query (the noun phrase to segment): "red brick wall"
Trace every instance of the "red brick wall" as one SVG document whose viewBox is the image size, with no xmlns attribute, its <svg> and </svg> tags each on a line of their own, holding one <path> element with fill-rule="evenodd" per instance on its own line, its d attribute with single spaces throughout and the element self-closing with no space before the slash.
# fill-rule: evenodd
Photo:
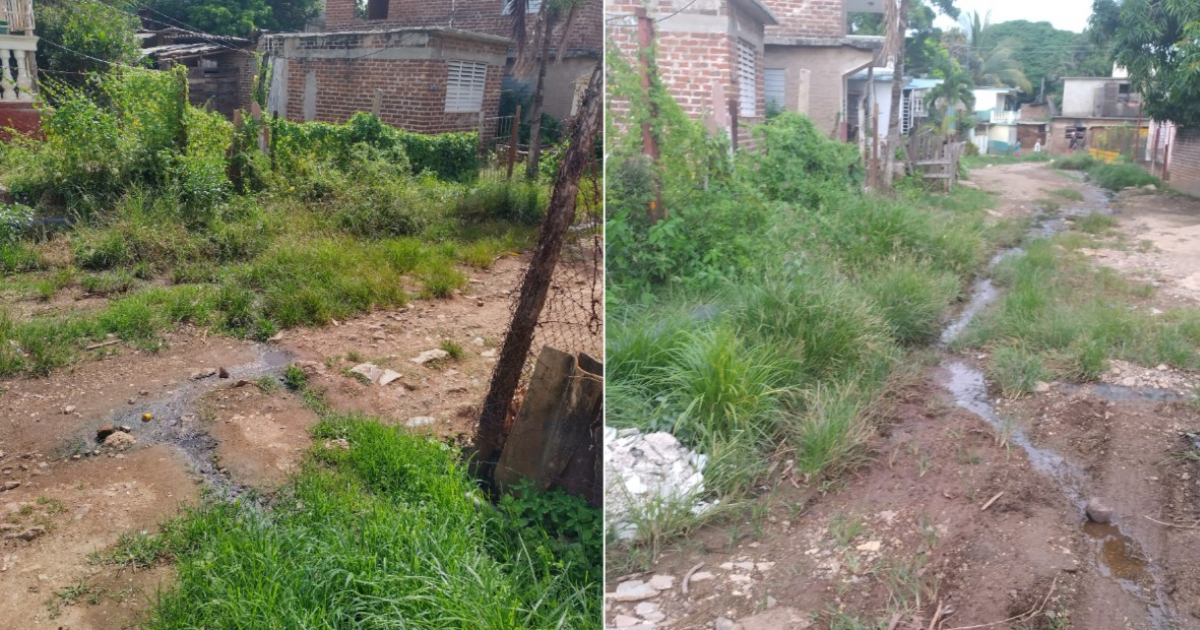
<svg viewBox="0 0 1200 630">
<path fill-rule="evenodd" d="M 10 128 L 23 135 L 32 136 L 40 134 L 41 129 L 40 122 L 40 115 L 31 103 L 6 103 L 0 105 L 0 140 L 7 140 L 11 138 Z"/>
<path fill-rule="evenodd" d="M 1200 196 L 1200 127 L 1179 128 L 1176 133 L 1174 144 L 1171 148 L 1171 159 L 1169 167 L 1169 174 L 1171 187 L 1185 193 L 1196 196 Z"/>
<path fill-rule="evenodd" d="M 738 38 L 726 32 L 683 32 L 663 28 L 657 35 L 658 65 L 661 80 L 684 111 L 696 119 L 702 119 L 714 112 L 713 92 L 715 84 L 723 86 L 725 102 L 718 105 L 727 114 L 729 99 L 738 100 L 741 87 L 737 82 Z M 763 51 L 759 48 L 756 61 L 756 117 L 747 118 L 739 117 L 739 138 L 741 146 L 748 146 L 751 126 L 763 121 L 765 114 L 764 74 Z M 627 59 L 634 62 L 638 48 L 636 26 L 624 26 L 625 21 L 621 21 L 622 26 L 610 27 L 606 38 Z M 607 13 L 614 16 L 630 14 L 642 4 L 628 1 L 610 0 L 606 4 Z M 676 6 L 669 0 L 661 0 L 650 12 L 651 17 L 661 17 L 675 12 Z M 729 16 L 729 2 L 720 2 L 717 9 L 688 10 L 688 13 Z M 629 111 L 618 99 L 611 102 L 610 109 L 615 118 Z"/>
<path fill-rule="evenodd" d="M 445 113 L 445 105 L 448 62 L 457 54 L 481 53 L 502 56 L 506 46 L 437 36 L 428 42 L 429 46 L 440 50 L 439 59 L 389 59 L 379 56 L 356 58 L 301 58 L 301 54 L 324 50 L 335 51 L 349 50 L 355 56 L 384 48 L 400 46 L 401 37 L 413 31 L 368 35 L 346 34 L 299 38 L 295 52 L 289 55 L 287 75 L 288 83 L 287 119 L 304 121 L 304 102 L 307 77 L 310 71 L 315 71 L 317 89 L 315 120 L 341 124 L 358 112 L 372 112 L 375 90 L 383 91 L 380 118 L 387 124 L 414 132 L 431 133 L 479 130 L 480 113 Z M 494 118 L 498 112 L 504 66 L 493 64 L 488 68 L 482 111 L 485 117 Z M 274 52 L 282 51 L 282 38 L 272 38 L 267 49 Z"/>
<path fill-rule="evenodd" d="M 330 32 L 403 27 L 438 26 L 485 33 L 505 37 L 511 37 L 511 16 L 501 14 L 506 0 L 435 0 L 431 1 L 403 0 L 390 0 L 387 20 L 362 20 L 355 17 L 356 0 L 326 0 L 326 27 Z M 569 35 L 565 54 L 576 55 L 583 53 L 597 54 L 602 50 L 603 32 L 603 0 L 588 0 L 580 9 Z M 528 14 L 528 28 L 532 29 L 537 14 Z"/>
<path fill-rule="evenodd" d="M 820 38 L 843 37 L 847 36 L 846 16 L 842 0 L 764 0 L 765 5 L 774 13 L 780 25 L 767 27 L 766 31 L 767 37 L 816 37 Z"/>
</svg>

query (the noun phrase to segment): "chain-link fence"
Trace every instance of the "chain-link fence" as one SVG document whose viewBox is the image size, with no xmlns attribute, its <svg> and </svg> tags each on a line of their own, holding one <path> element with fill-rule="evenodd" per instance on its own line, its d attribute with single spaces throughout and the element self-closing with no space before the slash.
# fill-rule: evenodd
<svg viewBox="0 0 1200 630">
<path fill-rule="evenodd" d="M 511 305 L 512 317 L 481 415 L 477 464 L 484 466 L 483 476 L 506 482 L 502 473 L 511 472 L 504 463 L 517 456 L 523 476 L 543 485 L 575 486 L 567 489 L 599 497 L 598 443 L 602 397 L 603 307 L 603 178 L 599 146 L 599 70 L 588 93 L 593 100 L 581 109 L 580 118 L 572 122 L 569 147 L 557 156 L 542 155 L 559 165 L 536 249 L 526 256 L 529 264 Z M 595 463 L 597 470 L 570 470 L 584 466 L 583 462 Z M 597 457 L 580 457 L 579 448 L 586 448 Z"/>
</svg>

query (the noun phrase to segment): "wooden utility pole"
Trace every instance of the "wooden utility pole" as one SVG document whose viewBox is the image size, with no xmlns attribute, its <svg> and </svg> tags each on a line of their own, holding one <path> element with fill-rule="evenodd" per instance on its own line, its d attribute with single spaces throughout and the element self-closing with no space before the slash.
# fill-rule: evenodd
<svg viewBox="0 0 1200 630">
<path fill-rule="evenodd" d="M 890 9 L 898 2 L 895 18 L 889 21 L 888 45 L 887 50 L 894 56 L 891 104 L 888 120 L 888 139 L 886 153 L 884 157 L 884 169 L 882 181 L 882 188 L 889 191 L 893 188 L 895 152 L 900 143 L 900 118 L 904 85 L 905 53 L 905 42 L 907 30 L 909 4 L 910 0 L 887 0 Z"/>
<path fill-rule="evenodd" d="M 591 157 L 595 138 L 600 130 L 603 76 L 601 64 L 596 64 L 579 112 L 573 123 L 568 147 L 561 161 L 546 216 L 541 226 L 537 245 L 522 284 L 520 294 L 483 407 L 475 439 L 476 463 L 483 466 L 479 470 L 485 478 L 489 478 L 491 465 L 496 461 L 504 445 L 504 424 L 533 341 L 534 332 L 546 302 L 552 279 L 569 228 L 574 221 L 580 181 Z"/>
<path fill-rule="evenodd" d="M 639 51 L 638 55 L 642 89 L 645 95 L 648 115 L 642 123 L 643 152 L 649 159 L 652 165 L 656 167 L 660 157 L 656 126 L 659 118 L 659 109 L 654 97 L 652 75 L 657 71 L 653 59 L 653 44 L 655 36 L 655 22 L 644 7 L 640 7 L 635 10 L 638 26 L 638 37 Z M 649 209 L 649 219 L 652 224 L 656 223 L 667 216 L 663 206 L 661 184 L 656 172 L 653 178 L 655 193 Z"/>
</svg>

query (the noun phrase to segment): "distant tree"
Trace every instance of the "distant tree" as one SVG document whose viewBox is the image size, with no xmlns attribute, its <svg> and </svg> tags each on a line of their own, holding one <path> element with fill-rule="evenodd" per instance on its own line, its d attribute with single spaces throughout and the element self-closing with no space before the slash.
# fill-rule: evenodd
<svg viewBox="0 0 1200 630">
<path fill-rule="evenodd" d="M 905 46 L 905 66 L 909 75 L 923 76 L 933 71 L 937 54 L 943 34 L 942 30 L 933 24 L 939 12 L 957 20 L 960 13 L 953 0 L 913 0 L 909 7 L 907 40 Z M 883 13 L 856 13 L 851 15 L 851 29 L 854 34 L 884 36 Z"/>
<path fill-rule="evenodd" d="M 1113 60 L 1128 70 L 1132 85 L 1143 97 L 1142 110 L 1152 117 L 1187 126 L 1200 125 L 1200 50 L 1200 3 L 1190 0 L 1095 0 L 1090 25 L 1094 37 L 1099 41 L 1110 44 Z"/>
<path fill-rule="evenodd" d="M 970 72 L 976 86 L 1006 86 L 1018 88 L 1028 93 L 1033 88 L 1014 52 L 1020 44 L 1018 40 L 1002 37 L 1003 33 L 997 31 L 990 21 L 990 12 L 981 16 L 977 10 L 969 14 L 964 14 L 960 19 L 961 30 L 951 34 L 944 40 L 953 57 Z"/>
<path fill-rule="evenodd" d="M 291 31 L 302 30 L 307 21 L 319 15 L 323 4 L 323 0 L 149 0 L 148 6 L 158 13 L 151 13 L 150 18 L 164 27 L 171 26 L 188 27 L 210 34 L 246 37 L 256 30 Z"/>
<path fill-rule="evenodd" d="M 106 72 L 114 65 L 136 65 L 141 57 L 139 42 L 136 36 L 138 20 L 114 1 L 108 4 L 70 0 L 39 0 L 37 7 L 37 33 L 41 39 L 38 46 L 37 61 L 43 79 L 48 78 L 78 86 L 85 85 L 89 73 Z"/>
<path fill-rule="evenodd" d="M 931 118 L 946 130 L 948 120 L 958 104 L 962 104 L 968 112 L 973 111 L 975 103 L 973 90 L 975 86 L 969 72 L 962 68 L 955 59 L 945 54 L 932 75 L 936 78 L 941 79 L 942 83 L 930 89 L 926 96 L 926 103 L 931 112 Z"/>
</svg>

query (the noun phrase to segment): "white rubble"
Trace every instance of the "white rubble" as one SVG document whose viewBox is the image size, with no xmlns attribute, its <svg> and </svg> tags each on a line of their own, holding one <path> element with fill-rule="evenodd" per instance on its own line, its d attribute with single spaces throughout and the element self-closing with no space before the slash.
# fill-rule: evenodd
<svg viewBox="0 0 1200 630">
<path fill-rule="evenodd" d="M 644 434 L 635 429 L 619 430 L 605 426 L 605 507 L 608 527 L 618 539 L 626 540 L 637 536 L 636 520 L 652 518 L 665 509 L 687 509 L 698 515 L 709 509 L 712 505 L 701 500 L 704 493 L 703 472 L 708 456 L 690 451 L 678 442 L 674 436 L 664 432 Z"/>
</svg>

